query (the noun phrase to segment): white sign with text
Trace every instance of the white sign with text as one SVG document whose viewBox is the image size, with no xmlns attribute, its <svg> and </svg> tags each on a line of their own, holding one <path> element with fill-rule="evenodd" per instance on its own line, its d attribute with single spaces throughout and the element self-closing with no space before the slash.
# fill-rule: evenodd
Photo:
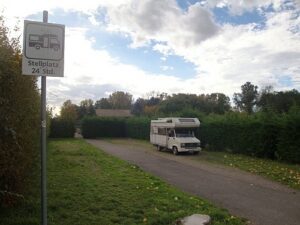
<svg viewBox="0 0 300 225">
<path fill-rule="evenodd" d="M 64 49 L 65 29 L 65 25 L 54 24 L 30 21 L 24 20 L 23 48 L 22 69 L 22 73 L 25 75 L 49 76 L 56 77 L 64 77 Z"/>
</svg>

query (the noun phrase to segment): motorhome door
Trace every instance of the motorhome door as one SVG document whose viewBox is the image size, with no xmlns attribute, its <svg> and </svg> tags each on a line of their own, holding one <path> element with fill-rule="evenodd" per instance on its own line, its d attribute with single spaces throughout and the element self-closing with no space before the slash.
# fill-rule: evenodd
<svg viewBox="0 0 300 225">
<path fill-rule="evenodd" d="M 175 141 L 175 130 L 173 129 L 168 129 L 168 132 L 167 145 L 169 149 L 172 149 L 173 145 L 174 147 Z"/>
</svg>

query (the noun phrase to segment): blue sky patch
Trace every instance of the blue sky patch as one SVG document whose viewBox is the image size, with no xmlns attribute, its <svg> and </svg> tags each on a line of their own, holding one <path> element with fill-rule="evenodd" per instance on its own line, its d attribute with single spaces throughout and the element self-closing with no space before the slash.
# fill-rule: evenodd
<svg viewBox="0 0 300 225">
<path fill-rule="evenodd" d="M 200 1 L 198 0 L 190 0 L 186 1 L 180 0 L 176 0 L 179 7 L 185 11 L 186 10 L 187 10 L 190 5 L 194 5 L 196 3 Z"/>
<path fill-rule="evenodd" d="M 138 65 L 139 68 L 145 71 L 156 74 L 163 74 L 177 76 L 183 78 L 190 78 L 196 75 L 195 65 L 189 62 L 188 62 L 181 57 L 173 55 L 166 57 L 166 60 L 162 60 L 163 55 L 156 51 L 152 50 L 152 45 L 144 47 L 134 48 L 129 47 L 132 41 L 129 37 L 126 37 L 117 33 L 109 33 L 104 31 L 99 28 L 97 31 L 89 31 L 87 35 L 88 37 L 92 37 L 96 39 L 93 47 L 96 49 L 104 49 L 108 51 L 112 57 L 118 58 L 121 63 L 134 65 Z"/>
<path fill-rule="evenodd" d="M 90 25 L 89 18 L 88 20 L 88 15 L 85 14 L 77 11 L 71 11 L 65 12 L 64 10 L 60 9 L 56 9 L 49 12 L 48 19 L 49 17 L 48 22 L 50 23 L 54 23 L 63 24 L 68 27 L 86 27 Z M 42 19 L 43 17 L 42 12 L 30 15 L 25 19 L 37 21 L 41 21 L 42 23 Z"/>
<path fill-rule="evenodd" d="M 291 87 L 293 86 L 293 82 L 291 78 L 292 77 L 285 75 L 287 76 L 281 76 L 279 79 L 279 83 L 284 86 L 287 87 Z"/>
<path fill-rule="evenodd" d="M 240 15 L 233 15 L 229 12 L 228 8 L 224 7 L 225 8 L 214 8 L 213 11 L 214 16 L 217 23 L 222 24 L 229 23 L 233 25 L 238 25 L 247 24 L 251 23 L 264 24 L 265 20 L 265 18 L 263 14 L 257 10 L 249 11 L 247 11 Z"/>
</svg>

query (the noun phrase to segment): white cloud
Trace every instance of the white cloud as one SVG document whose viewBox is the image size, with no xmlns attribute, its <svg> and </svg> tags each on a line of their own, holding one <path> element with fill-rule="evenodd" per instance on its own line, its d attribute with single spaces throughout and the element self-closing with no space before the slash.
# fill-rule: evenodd
<svg viewBox="0 0 300 225">
<path fill-rule="evenodd" d="M 227 7 L 232 14 L 236 15 L 240 15 L 244 12 L 247 11 L 251 11 L 255 9 L 259 9 L 261 10 L 266 9 L 270 7 L 277 11 L 284 9 L 287 7 L 293 6 L 299 8 L 300 6 L 300 0 L 208 0 L 200 2 L 202 3 L 200 4 L 209 8 L 212 8 L 216 7 L 221 8 Z"/>
<path fill-rule="evenodd" d="M 174 67 L 170 66 L 163 65 L 165 66 L 161 66 L 161 69 L 164 71 L 170 70 L 174 70 Z"/>
<path fill-rule="evenodd" d="M 129 92 L 137 97 L 154 90 L 159 92 L 176 93 L 180 92 L 197 93 L 223 92 L 231 97 L 233 93 L 239 91 L 242 84 L 247 81 L 260 85 L 272 84 L 276 88 L 287 89 L 280 81 L 283 76 L 291 78 L 294 88 L 300 88 L 300 41 L 299 26 L 300 22 L 299 11 L 285 10 L 282 4 L 283 0 L 239 1 L 212 0 L 191 5 L 186 12 L 179 8 L 175 0 L 152 0 L 100 1 L 96 0 L 76 3 L 66 0 L 45 1 L 45 4 L 32 0 L 18 2 L 16 7 L 16 2 L 11 0 L 1 0 L 0 7 L 6 6 L 6 15 L 13 17 L 17 16 L 21 19 L 29 15 L 42 11 L 40 4 L 51 12 L 59 7 L 67 11 L 80 11 L 90 16 L 91 24 L 98 25 L 97 16 L 97 8 L 104 7 L 107 11 L 108 30 L 132 37 L 132 47 L 144 46 L 151 43 L 153 50 L 160 52 L 165 65 L 160 69 L 167 70 L 172 68 L 167 65 L 166 57 L 171 54 L 180 56 L 185 60 L 194 64 L 199 74 L 191 79 L 184 79 L 174 76 L 167 76 L 163 74 L 154 74 L 144 71 L 137 66 L 122 63 L 119 59 L 112 57 L 107 50 L 98 50 L 93 47 L 97 39 L 87 37 L 88 28 L 67 28 L 66 35 L 65 78 L 49 78 L 48 95 L 48 102 L 52 105 L 58 106 L 68 99 L 73 99 L 76 103 L 85 98 L 91 98 L 95 100 L 115 91 L 121 90 Z M 228 6 L 232 12 L 237 14 L 259 7 L 263 8 L 273 4 L 274 9 L 283 9 L 272 13 L 266 13 L 267 20 L 264 29 L 256 29 L 256 24 L 251 24 L 235 26 L 228 24 L 220 26 L 216 25 L 208 7 L 201 7 L 211 3 L 210 7 L 221 7 Z M 12 19 L 7 22 L 12 23 Z"/>
<path fill-rule="evenodd" d="M 218 26 L 214 23 L 212 15 L 198 3 L 191 6 L 189 8 L 186 12 L 180 9 L 175 0 L 148 0 L 142 1 L 134 0 L 132 4 L 122 5 L 118 7 L 107 8 L 108 29 L 112 31 L 122 32 L 130 35 L 133 41 L 131 47 L 138 47 L 149 44 L 153 40 L 164 43 L 166 42 L 188 47 L 199 43 L 215 35 L 218 31 Z"/>
<path fill-rule="evenodd" d="M 163 56 L 159 58 L 163 61 L 166 61 L 167 59 L 167 57 Z"/>
<path fill-rule="evenodd" d="M 112 9 L 108 9 L 109 29 L 128 34 L 132 37 L 132 45 L 136 47 L 152 42 L 154 43 L 153 50 L 161 52 L 165 56 L 172 54 L 181 56 L 186 60 L 193 63 L 198 68 L 198 75 L 194 78 L 194 82 L 203 85 L 191 85 L 191 90 L 197 92 L 201 90 L 207 92 L 223 92 L 231 96 L 234 91 L 239 91 L 241 84 L 248 81 L 261 85 L 271 84 L 278 88 L 292 88 L 283 86 L 280 82 L 280 76 L 290 76 L 294 84 L 293 88 L 299 88 L 300 43 L 299 32 L 299 11 L 293 10 L 285 10 L 287 1 L 279 0 L 248 1 L 207 1 L 207 4 L 228 6 L 233 13 L 238 13 L 258 7 L 263 8 L 272 5 L 275 10 L 280 8 L 282 10 L 269 13 L 265 12 L 266 18 L 266 26 L 262 29 L 258 29 L 257 24 L 235 25 L 226 24 L 219 28 L 213 21 L 209 12 L 201 6 L 203 2 L 190 5 L 186 13 L 179 9 L 175 1 L 150 1 L 140 1 L 130 5 L 125 5 Z M 208 27 L 202 27 L 205 20 Z"/>
<path fill-rule="evenodd" d="M 65 77 L 61 78 L 48 78 L 50 84 L 48 87 L 48 101 L 51 106 L 59 106 L 68 99 L 72 99 L 76 103 L 86 98 L 90 98 L 96 100 L 106 96 L 109 93 L 120 90 L 130 92 L 136 98 L 141 96 L 146 93 L 154 90 L 161 92 L 173 93 L 184 92 L 191 93 L 194 91 L 200 93 L 202 89 L 202 84 L 197 82 L 193 79 L 187 80 L 183 80 L 177 77 L 160 74 L 154 74 L 145 72 L 136 66 L 122 63 L 118 59 L 113 57 L 105 50 L 97 50 L 93 49 L 93 39 L 87 39 L 86 34 L 87 30 L 82 28 L 72 28 L 66 30 L 65 69 Z M 165 69 L 172 70 L 172 67 L 165 67 Z"/>
<path fill-rule="evenodd" d="M 171 55 L 173 52 L 170 46 L 166 44 L 156 44 L 153 46 L 153 50 L 157 51 L 161 53 L 165 56 Z"/>
<path fill-rule="evenodd" d="M 40 0 L 13 1 L 11 0 L 1 0 L 0 7 L 6 11 L 4 12 L 8 15 L 17 16 L 23 18 L 31 14 L 33 14 L 47 10 L 51 11 L 58 8 L 62 9 L 66 11 L 79 11 L 84 13 L 88 13 L 95 12 L 98 7 L 115 7 L 129 2 L 132 0 L 113 0 L 115 1 L 107 0 L 100 0 L 102 1 L 97 0 L 77 1 L 76 2 L 67 0 L 45 0 L 41 2 Z"/>
<path fill-rule="evenodd" d="M 182 55 L 198 67 L 199 74 L 207 74 L 204 76 L 211 76 L 211 79 L 220 80 L 225 83 L 232 83 L 225 92 L 233 92 L 234 88 L 238 87 L 246 81 L 250 81 L 260 85 L 272 84 L 277 88 L 287 88 L 282 86 L 279 81 L 281 76 L 290 76 L 294 82 L 294 88 L 300 88 L 299 83 L 296 82 L 299 78 L 300 62 L 300 47 L 299 28 L 297 33 L 290 32 L 290 28 L 300 24 L 299 18 L 292 19 L 292 12 L 288 11 L 270 15 L 266 24 L 266 28 L 262 30 L 254 29 L 254 24 L 237 26 L 227 25 L 224 26 L 221 34 L 204 42 L 196 48 L 175 50 L 175 54 Z M 224 90 L 221 84 L 219 91 Z M 217 85 L 212 84 L 212 88 Z"/>
<path fill-rule="evenodd" d="M 92 25 L 99 25 L 94 16 L 99 8 L 112 7 L 116 7 L 123 4 L 129 3 L 132 0 L 98 0 L 76 1 L 76 2 L 68 0 L 28 0 L 24 1 L 14 0 L 0 0 L 0 14 L 4 15 L 6 19 L 6 24 L 11 27 L 12 27 L 18 23 L 18 21 L 23 21 L 27 17 L 34 14 L 43 12 L 43 10 L 47 10 L 49 13 L 49 17 L 56 9 L 61 9 L 67 13 L 70 12 L 80 12 L 88 16 L 90 21 Z M 22 28 L 23 24 L 21 22 L 20 27 Z"/>
</svg>

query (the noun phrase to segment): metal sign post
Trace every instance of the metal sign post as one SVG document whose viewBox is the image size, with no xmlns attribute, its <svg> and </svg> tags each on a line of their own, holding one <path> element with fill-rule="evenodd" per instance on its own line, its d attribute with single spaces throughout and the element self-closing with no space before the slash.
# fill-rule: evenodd
<svg viewBox="0 0 300 225">
<path fill-rule="evenodd" d="M 42 225 L 47 225 L 47 199 L 46 180 L 46 164 L 47 160 L 46 147 L 46 76 L 41 76 L 41 210 L 41 217 Z M 48 11 L 43 11 L 43 22 L 46 23 L 48 22 Z"/>
<path fill-rule="evenodd" d="M 22 73 L 25 75 L 32 75 L 41 76 L 41 138 L 40 142 L 41 146 L 41 225 L 47 225 L 47 201 L 46 178 L 46 165 L 47 160 L 46 143 L 46 76 L 59 77 L 63 77 L 64 71 L 64 49 L 65 27 L 64 25 L 54 24 L 48 23 L 48 12 L 43 10 L 43 22 L 28 21 L 24 21 L 23 49 L 22 66 Z"/>
</svg>

